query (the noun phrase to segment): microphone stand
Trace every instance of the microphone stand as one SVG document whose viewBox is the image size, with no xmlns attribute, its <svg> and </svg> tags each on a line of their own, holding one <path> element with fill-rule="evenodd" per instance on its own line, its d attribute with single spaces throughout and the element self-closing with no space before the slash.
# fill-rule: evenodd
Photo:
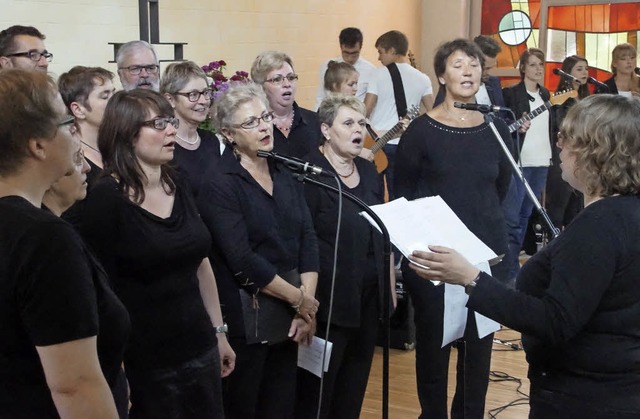
<svg viewBox="0 0 640 419">
<path fill-rule="evenodd" d="M 384 224 L 371 208 L 360 199 L 348 192 L 344 191 L 339 191 L 337 187 L 319 181 L 303 173 L 293 174 L 296 179 L 302 182 L 308 182 L 312 184 L 341 194 L 354 203 L 369 215 L 376 223 L 382 232 L 384 244 L 383 249 L 383 271 L 384 276 L 383 293 L 383 332 L 384 336 L 383 343 L 383 372 L 382 405 L 382 419 L 388 419 L 389 399 L 389 354 L 390 336 L 389 332 L 390 322 L 390 307 L 389 303 L 390 295 L 390 268 L 391 243 L 389 234 Z"/>
<path fill-rule="evenodd" d="M 489 125 L 495 137 L 509 161 L 515 173 L 525 188 L 527 194 L 533 203 L 538 213 L 542 216 L 550 231 L 554 239 L 560 235 L 560 230 L 554 226 L 546 211 L 542 206 L 529 185 L 523 174 L 521 169 L 511 154 L 511 153 L 504 142 L 493 121 L 495 116 L 492 112 L 484 114 L 485 120 Z"/>
</svg>

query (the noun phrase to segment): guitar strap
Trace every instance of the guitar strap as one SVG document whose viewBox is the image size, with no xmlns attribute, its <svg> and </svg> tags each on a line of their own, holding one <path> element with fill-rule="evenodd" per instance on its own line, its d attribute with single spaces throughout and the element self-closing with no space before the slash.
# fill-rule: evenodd
<svg viewBox="0 0 640 419">
<path fill-rule="evenodd" d="M 398 68 L 396 63 L 392 63 L 386 66 L 390 73 L 393 85 L 395 102 L 398 115 L 401 119 L 407 115 L 407 105 L 401 76 Z"/>
</svg>

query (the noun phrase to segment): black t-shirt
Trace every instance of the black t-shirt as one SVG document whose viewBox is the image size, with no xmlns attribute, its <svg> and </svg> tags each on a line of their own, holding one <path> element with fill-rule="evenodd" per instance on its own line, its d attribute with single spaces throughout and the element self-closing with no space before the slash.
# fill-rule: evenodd
<svg viewBox="0 0 640 419">
<path fill-rule="evenodd" d="M 216 165 L 220 158 L 220 143 L 215 134 L 209 131 L 198 129 L 197 131 L 201 139 L 200 146 L 195 150 L 190 150 L 183 148 L 177 143 L 174 153 L 174 158 L 171 162 L 181 174 L 184 177 L 188 180 L 194 197 L 198 196 L 201 179 L 212 165 Z"/>
<path fill-rule="evenodd" d="M 211 239 L 197 212 L 186 183 L 178 179 L 172 213 L 167 219 L 159 217 L 147 211 L 124 196 L 116 180 L 109 176 L 99 179 L 87 201 L 80 230 L 87 243 L 91 246 L 108 273 L 115 292 L 127 308 L 131 317 L 132 329 L 131 338 L 125 354 L 125 367 L 148 370 L 175 366 L 207 352 L 216 345 L 215 333 L 200 294 L 197 269 L 209 251 Z"/>
<path fill-rule="evenodd" d="M 0 417 L 21 418 L 58 418 L 35 346 L 54 345 L 97 335 L 98 355 L 103 372 L 111 387 L 115 384 L 129 330 L 129 320 L 126 311 L 108 285 L 103 271 L 90 257 L 88 250 L 70 225 L 46 211 L 36 208 L 23 198 L 11 196 L 0 198 L 0 348 Z"/>
</svg>

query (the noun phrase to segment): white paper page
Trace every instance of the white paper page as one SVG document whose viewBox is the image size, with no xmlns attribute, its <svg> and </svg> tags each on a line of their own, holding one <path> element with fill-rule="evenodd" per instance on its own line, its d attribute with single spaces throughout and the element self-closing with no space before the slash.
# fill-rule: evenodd
<svg viewBox="0 0 640 419">
<path fill-rule="evenodd" d="M 298 367 L 305 369 L 319 377 L 321 377 L 322 363 L 322 356 L 325 346 L 325 342 L 327 343 L 326 347 L 324 371 L 326 373 L 328 370 L 332 347 L 332 342 L 328 342 L 314 335 L 310 346 L 304 345 L 298 345 L 298 359 L 297 363 Z"/>
<path fill-rule="evenodd" d="M 495 258 L 497 255 L 468 230 L 455 214 L 439 196 L 434 196 L 410 201 L 400 198 L 385 204 L 371 206 L 372 210 L 380 217 L 389 232 L 393 244 L 407 257 L 415 250 L 428 250 L 428 245 L 439 245 L 453 248 L 463 255 L 466 259 L 475 264 Z M 363 214 L 374 226 L 375 224 L 367 215 Z"/>
<path fill-rule="evenodd" d="M 444 284 L 444 302 L 443 325 L 442 347 L 462 337 L 463 337 L 466 326 L 467 310 L 466 305 L 468 298 L 463 287 L 458 285 Z"/>
<path fill-rule="evenodd" d="M 481 339 L 494 332 L 500 329 L 500 325 L 499 323 L 480 314 L 474 311 L 477 327 L 478 335 L 480 339 Z M 475 266 L 480 270 L 487 273 L 487 274 L 491 275 L 491 270 L 489 265 L 490 264 L 486 262 Z"/>
</svg>

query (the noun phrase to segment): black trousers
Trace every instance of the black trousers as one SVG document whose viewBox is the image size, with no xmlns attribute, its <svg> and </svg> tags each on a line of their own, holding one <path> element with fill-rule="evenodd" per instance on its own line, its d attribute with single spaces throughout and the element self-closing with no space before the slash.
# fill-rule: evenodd
<svg viewBox="0 0 640 419">
<path fill-rule="evenodd" d="M 230 338 L 230 343 L 236 354 L 236 365 L 233 373 L 223 380 L 223 394 L 225 414 L 226 419 L 250 419 L 254 418 L 277 419 L 289 419 L 293 417 L 295 402 L 297 362 L 297 344 L 291 340 L 272 345 L 262 344 L 254 344 L 248 345 L 244 339 L 238 339 Z"/>
<path fill-rule="evenodd" d="M 416 374 L 418 395 L 422 411 L 419 419 L 448 419 L 447 406 L 447 393 L 449 361 L 452 343 L 441 348 L 443 328 L 444 286 L 435 286 L 429 281 L 419 278 L 408 266 L 403 266 L 403 278 L 412 299 L 415 310 L 416 340 Z M 482 339 L 478 338 L 475 317 L 472 311 L 469 311 L 465 333 L 463 338 L 454 343 L 458 351 L 456 389 L 452 404 L 451 419 L 480 419 L 484 417 L 485 398 L 488 386 L 493 333 Z"/>
<path fill-rule="evenodd" d="M 341 327 L 333 324 L 330 329 L 329 341 L 333 343 L 331 358 L 328 371 L 324 376 L 321 418 L 359 419 L 364 398 L 374 352 L 378 326 L 378 289 L 376 283 L 363 289 L 360 327 Z M 320 378 L 306 370 L 298 369 L 298 391 L 296 407 L 296 419 L 316 419 L 320 384 Z M 326 335 L 326 324 L 319 324 L 316 335 L 324 339 Z"/>
<path fill-rule="evenodd" d="M 174 367 L 145 371 L 139 371 L 133 368 L 127 368 L 126 372 L 131 389 L 131 402 L 132 406 L 129 415 L 129 419 L 172 419 L 179 418 L 202 419 L 223 419 L 220 359 L 217 345 L 209 351 L 202 355 Z"/>
<path fill-rule="evenodd" d="M 535 381 L 531 381 L 530 398 L 530 410 L 529 419 L 566 419 L 570 418 L 591 419 L 636 419 L 640 416 L 640 412 L 625 410 L 626 405 L 617 403 L 597 404 L 593 402 L 586 397 L 577 397 L 548 390 L 536 384 Z"/>
</svg>

